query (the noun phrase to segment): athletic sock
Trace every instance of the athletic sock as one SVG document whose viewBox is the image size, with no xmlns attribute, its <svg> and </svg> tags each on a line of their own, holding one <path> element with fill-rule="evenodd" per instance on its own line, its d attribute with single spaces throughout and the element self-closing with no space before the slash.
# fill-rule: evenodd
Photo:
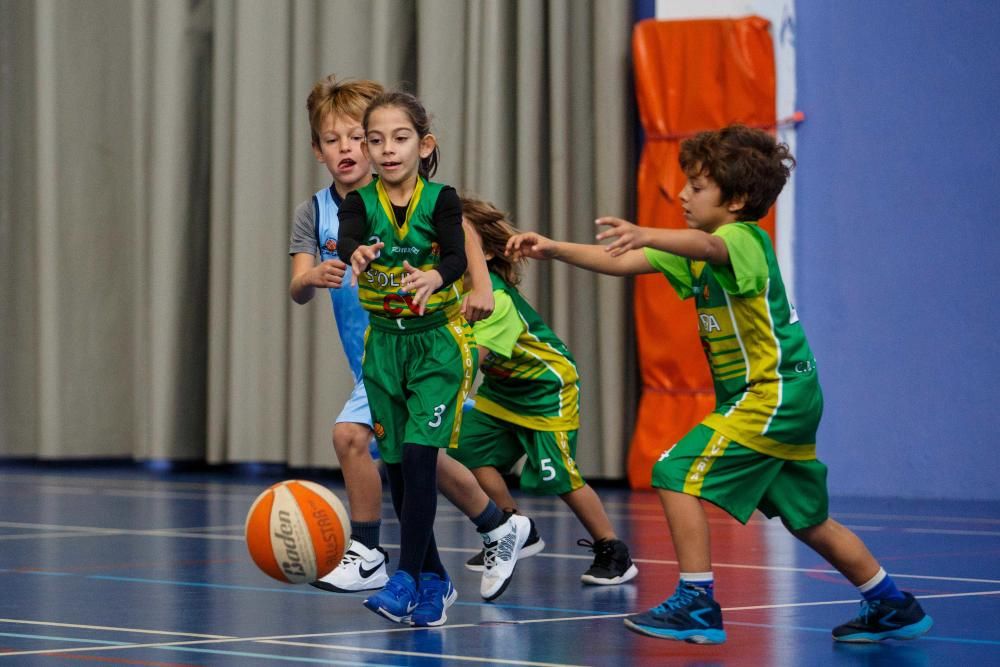
<svg viewBox="0 0 1000 667">
<path fill-rule="evenodd" d="M 506 521 L 506 517 L 503 511 L 497 506 L 493 500 L 489 500 L 485 509 L 478 515 L 471 519 L 475 525 L 478 532 L 485 533 L 495 529 Z"/>
<path fill-rule="evenodd" d="M 904 599 L 904 595 L 897 587 L 894 581 L 886 572 L 882 567 L 873 578 L 858 588 L 865 599 L 870 602 L 881 599 L 896 599 L 900 600 Z"/>
<path fill-rule="evenodd" d="M 351 520 L 351 541 L 357 541 L 369 549 L 373 549 L 379 545 L 380 541 L 380 532 L 381 520 L 367 521 L 357 521 Z"/>
<path fill-rule="evenodd" d="M 712 572 L 708 571 L 709 572 L 689 573 L 680 572 L 680 580 L 682 584 L 699 590 L 705 594 L 711 599 L 714 599 L 714 576 Z"/>
</svg>

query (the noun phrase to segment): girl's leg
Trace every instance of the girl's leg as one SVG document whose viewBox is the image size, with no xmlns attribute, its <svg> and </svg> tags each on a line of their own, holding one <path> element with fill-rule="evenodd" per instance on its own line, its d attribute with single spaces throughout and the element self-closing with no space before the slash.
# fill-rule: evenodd
<svg viewBox="0 0 1000 667">
<path fill-rule="evenodd" d="M 418 581 L 429 547 L 433 545 L 432 537 L 437 503 L 437 463 L 438 449 L 434 447 L 410 444 L 405 444 L 403 450 L 402 465 L 403 490 L 401 507 L 398 509 L 401 531 L 399 569 L 405 571 Z"/>
</svg>

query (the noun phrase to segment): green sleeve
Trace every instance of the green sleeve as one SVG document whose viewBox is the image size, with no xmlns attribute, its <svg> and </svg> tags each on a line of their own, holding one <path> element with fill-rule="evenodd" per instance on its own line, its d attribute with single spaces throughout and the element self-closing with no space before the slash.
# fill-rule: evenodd
<svg viewBox="0 0 1000 667">
<path fill-rule="evenodd" d="M 725 291 L 739 297 L 747 297 L 760 294 L 765 288 L 769 274 L 767 262 L 762 243 L 753 229 L 743 223 L 722 224 L 714 233 L 725 241 L 731 262 L 724 266 L 712 265 L 713 274 Z"/>
<path fill-rule="evenodd" d="M 681 299 L 686 299 L 693 295 L 692 289 L 693 281 L 687 258 L 655 249 L 645 247 L 643 250 L 647 259 L 653 268 L 664 274 Z"/>
<path fill-rule="evenodd" d="M 492 314 L 487 318 L 473 324 L 473 329 L 477 345 L 487 348 L 493 352 L 509 359 L 520 334 L 525 330 L 525 326 L 518 314 L 511 297 L 503 290 L 494 290 L 495 305 Z"/>
</svg>

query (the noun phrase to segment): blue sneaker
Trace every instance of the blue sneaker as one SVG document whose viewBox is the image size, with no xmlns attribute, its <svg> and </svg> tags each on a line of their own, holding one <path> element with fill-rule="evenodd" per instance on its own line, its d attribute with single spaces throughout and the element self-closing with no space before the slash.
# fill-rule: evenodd
<svg viewBox="0 0 1000 667">
<path fill-rule="evenodd" d="M 420 580 L 418 603 L 411 616 L 411 624 L 420 627 L 430 627 L 442 625 L 447 620 L 446 609 L 452 605 L 457 598 L 457 592 L 446 574 L 444 579 L 433 573 L 421 573 Z"/>
<path fill-rule="evenodd" d="M 887 639 L 912 640 L 926 633 L 933 625 L 933 619 L 924 612 L 912 594 L 903 591 L 904 599 L 881 599 L 873 602 L 862 601 L 860 614 L 850 621 L 833 629 L 833 637 L 836 641 L 864 643 L 881 641 Z"/>
<path fill-rule="evenodd" d="M 624 624 L 632 631 L 654 637 L 700 644 L 720 644 L 726 641 L 726 634 L 723 628 L 721 606 L 701 590 L 679 583 L 674 594 L 662 604 L 643 613 L 630 616 L 624 619 Z"/>
<path fill-rule="evenodd" d="M 418 598 L 417 585 L 412 576 L 402 570 L 397 570 L 389 579 L 385 586 L 381 590 L 365 599 L 363 603 L 366 608 L 396 623 L 409 624 L 411 615 L 417 605 Z"/>
</svg>

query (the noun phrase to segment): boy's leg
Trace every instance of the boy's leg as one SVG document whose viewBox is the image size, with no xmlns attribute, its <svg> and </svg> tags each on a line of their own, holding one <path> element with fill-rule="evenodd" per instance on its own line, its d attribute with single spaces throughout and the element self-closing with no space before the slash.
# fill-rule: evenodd
<svg viewBox="0 0 1000 667">
<path fill-rule="evenodd" d="M 711 568 L 709 523 L 700 499 L 690 495 L 665 489 L 658 489 L 659 497 L 668 523 L 669 529 L 681 572 L 709 572 Z"/>
<path fill-rule="evenodd" d="M 861 539 L 852 531 L 833 519 L 829 518 L 815 526 L 799 530 L 792 530 L 793 535 L 814 550 L 856 586 L 862 586 L 878 573 L 880 566 Z"/>
<path fill-rule="evenodd" d="M 926 633 L 933 625 L 933 619 L 924 612 L 918 601 L 908 592 L 899 591 L 891 577 L 885 572 L 860 538 L 852 531 L 833 519 L 829 518 L 817 525 L 792 531 L 795 536 L 813 549 L 857 587 L 864 598 L 859 616 L 833 629 L 833 636 L 836 641 L 868 643 L 889 639 L 914 639 Z"/>
<path fill-rule="evenodd" d="M 708 427 L 700 424 L 661 456 L 654 466 L 652 484 L 658 491 L 682 574 L 673 595 L 649 611 L 626 618 L 625 625 L 632 631 L 659 638 L 699 643 L 721 643 L 726 641 L 720 605 L 714 600 L 714 580 L 711 570 L 709 526 L 701 498 L 710 500 L 744 523 L 753 511 L 768 478 L 765 470 L 757 468 L 756 454 L 738 446 Z"/>
<path fill-rule="evenodd" d="M 369 448 L 372 437 L 372 431 L 366 424 L 343 422 L 335 425 L 333 433 L 334 448 L 343 473 L 352 523 L 356 521 L 363 522 L 379 521 L 381 517 L 382 488 L 380 475 Z"/>
<path fill-rule="evenodd" d="M 376 589 L 384 586 L 388 579 L 387 567 L 388 555 L 380 546 L 382 485 L 379 471 L 370 451 L 373 434 L 370 424 L 371 419 L 367 396 L 363 383 L 358 382 L 338 418 L 333 430 L 333 443 L 344 477 L 351 522 L 350 543 L 340 564 L 332 571 L 312 584 L 317 588 L 334 592 L 350 592 Z"/>
</svg>

